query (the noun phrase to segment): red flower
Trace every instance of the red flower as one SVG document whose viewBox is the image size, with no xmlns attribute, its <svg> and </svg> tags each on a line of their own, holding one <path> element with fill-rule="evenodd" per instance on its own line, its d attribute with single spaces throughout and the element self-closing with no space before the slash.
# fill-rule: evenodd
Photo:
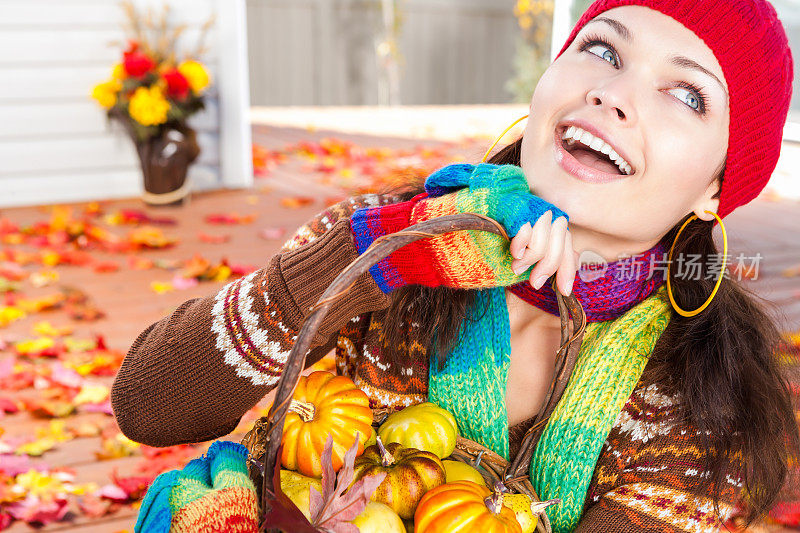
<svg viewBox="0 0 800 533">
<path fill-rule="evenodd" d="M 152 70 L 155 65 L 154 61 L 146 54 L 138 52 L 124 53 L 123 65 L 126 72 L 129 76 L 142 77 Z"/>
<path fill-rule="evenodd" d="M 175 68 L 171 68 L 163 72 L 162 76 L 167 84 L 167 93 L 170 97 L 181 100 L 188 96 L 190 88 L 187 79 Z"/>
<path fill-rule="evenodd" d="M 138 51 L 139 45 L 138 41 L 134 40 L 135 39 L 130 39 L 128 42 L 128 49 L 124 51 L 124 55 L 127 55 Z"/>
</svg>

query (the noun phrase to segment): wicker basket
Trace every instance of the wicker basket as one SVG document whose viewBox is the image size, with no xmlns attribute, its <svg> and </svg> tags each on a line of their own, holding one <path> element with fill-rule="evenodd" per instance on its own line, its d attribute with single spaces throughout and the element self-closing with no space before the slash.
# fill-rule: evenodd
<svg viewBox="0 0 800 533">
<path fill-rule="evenodd" d="M 273 493 L 272 475 L 263 476 L 263 472 L 273 472 L 277 461 L 286 413 L 303 368 L 310 344 L 329 307 L 352 287 L 356 279 L 372 266 L 398 249 L 414 241 L 454 231 L 467 230 L 488 231 L 508 238 L 502 226 L 490 218 L 476 214 L 460 214 L 441 217 L 420 223 L 399 232 L 379 238 L 367 250 L 340 273 L 323 294 L 304 322 L 277 385 L 275 399 L 268 415 L 259 419 L 241 441 L 251 453 L 248 461 L 250 476 L 257 487 L 261 503 L 260 516 L 264 516 L 268 505 L 266 495 Z M 526 494 L 536 501 L 541 501 L 528 478 L 528 470 L 535 447 L 548 419 L 564 391 L 577 359 L 585 327 L 585 312 L 573 294 L 565 298 L 552 284 L 557 296 L 561 323 L 561 346 L 557 354 L 554 377 L 545 399 L 544 406 L 523 438 L 519 453 L 509 462 L 487 448 L 471 440 L 458 437 L 456 447 L 450 459 L 461 461 L 476 467 L 490 487 L 500 480 L 511 492 Z M 551 528 L 546 513 L 540 512 L 537 533 L 551 533 Z M 374 426 L 380 424 L 391 411 L 374 409 Z M 573 333 L 569 335 L 571 315 Z"/>
</svg>

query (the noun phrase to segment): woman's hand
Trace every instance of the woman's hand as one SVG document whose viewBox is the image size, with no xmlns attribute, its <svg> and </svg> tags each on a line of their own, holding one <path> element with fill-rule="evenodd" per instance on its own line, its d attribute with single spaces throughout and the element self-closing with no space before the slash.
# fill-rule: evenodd
<svg viewBox="0 0 800 533">
<path fill-rule="evenodd" d="M 556 276 L 556 283 L 560 293 L 566 296 L 571 293 L 577 271 L 578 255 L 573 249 L 571 234 L 568 229 L 567 218 L 559 217 L 553 222 L 551 212 L 547 211 L 532 226 L 528 223 L 521 227 L 518 233 L 511 239 L 510 250 L 514 260 L 511 265 L 512 270 L 518 274 L 523 272 L 533 265 L 529 278 L 532 285 L 535 289 L 539 289 L 554 272 Z"/>
</svg>

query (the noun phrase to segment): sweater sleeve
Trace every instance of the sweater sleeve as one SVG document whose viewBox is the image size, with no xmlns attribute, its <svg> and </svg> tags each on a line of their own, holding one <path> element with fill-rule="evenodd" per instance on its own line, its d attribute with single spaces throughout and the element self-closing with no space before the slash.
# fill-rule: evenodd
<svg viewBox="0 0 800 533">
<path fill-rule="evenodd" d="M 707 481 L 710 474 L 703 465 L 709 451 L 702 446 L 699 431 L 675 420 L 675 399 L 661 394 L 655 384 L 633 392 L 612 429 L 600 455 L 589 490 L 581 521 L 575 531 L 579 533 L 611 532 L 620 533 L 665 532 L 716 532 L 730 516 L 742 486 L 738 478 L 740 455 L 733 456 L 727 465 L 729 473 L 720 488 L 719 516 L 715 510 L 712 489 Z"/>
<path fill-rule="evenodd" d="M 114 414 L 122 432 L 132 440 L 154 446 L 165 446 L 210 440 L 228 434 L 236 427 L 242 416 L 276 385 L 294 341 L 310 308 L 339 273 L 358 256 L 350 228 L 349 215 L 360 207 L 390 202 L 390 197 L 367 195 L 349 199 L 328 208 L 303 225 L 265 267 L 226 285 L 214 295 L 186 301 L 171 314 L 152 324 L 139 335 L 128 352 L 112 385 L 111 400 Z M 325 356 L 336 345 L 336 334 L 352 317 L 388 307 L 390 298 L 378 288 L 370 275 L 365 272 L 342 300 L 330 309 L 313 340 L 307 359 L 308 365 Z"/>
</svg>

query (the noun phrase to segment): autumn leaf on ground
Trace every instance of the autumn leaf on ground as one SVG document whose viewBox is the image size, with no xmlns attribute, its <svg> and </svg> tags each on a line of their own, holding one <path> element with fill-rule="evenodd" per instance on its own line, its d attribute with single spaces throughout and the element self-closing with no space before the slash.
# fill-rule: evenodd
<svg viewBox="0 0 800 533">
<path fill-rule="evenodd" d="M 89 296 L 82 290 L 71 287 L 63 287 L 62 292 L 66 300 L 65 310 L 72 319 L 80 321 L 95 321 L 105 316 L 105 313 L 96 307 Z"/>
<path fill-rule="evenodd" d="M 140 445 L 124 436 L 121 432 L 117 432 L 114 436 L 108 437 L 102 439 L 101 448 L 99 451 L 95 451 L 95 456 L 100 460 L 106 460 L 129 456 L 136 454 Z"/>
<path fill-rule="evenodd" d="M 37 457 L 52 449 L 56 446 L 57 442 L 54 438 L 46 437 L 45 438 L 41 438 L 19 445 L 16 450 L 16 453 L 20 455 L 27 455 L 33 457 Z"/>
<path fill-rule="evenodd" d="M 115 511 L 119 507 L 109 500 L 94 494 L 86 494 L 78 500 L 78 507 L 82 514 L 89 518 L 100 518 Z"/>
<path fill-rule="evenodd" d="M 34 417 L 43 418 L 63 418 L 72 414 L 75 410 L 75 405 L 70 402 L 59 400 L 35 399 L 24 400 L 26 410 Z"/>
<path fill-rule="evenodd" d="M 266 240 L 279 240 L 283 238 L 286 233 L 286 227 L 267 227 L 259 231 L 259 236 Z"/>
<path fill-rule="evenodd" d="M 144 258 L 137 256 L 129 256 L 128 261 L 129 268 L 133 270 L 148 270 L 154 268 L 154 261 L 150 259 Z"/>
<path fill-rule="evenodd" d="M 6 396 L 0 396 L 0 413 L 12 414 L 18 412 L 20 407 L 18 402 L 10 397 Z"/>
<path fill-rule="evenodd" d="M 195 278 L 185 278 L 177 274 L 170 282 L 172 286 L 175 290 L 186 290 L 195 287 L 199 285 L 199 281 Z"/>
<path fill-rule="evenodd" d="M 59 355 L 60 351 L 54 339 L 49 337 L 40 337 L 38 338 L 21 341 L 16 343 L 14 347 L 17 354 L 32 357 L 55 357 Z"/>
<path fill-rule="evenodd" d="M 0 327 L 4 327 L 11 323 L 24 318 L 27 314 L 25 311 L 17 307 L 11 306 L 0 306 Z"/>
<path fill-rule="evenodd" d="M 152 474 L 142 475 L 120 476 L 115 468 L 110 475 L 113 483 L 123 491 L 126 495 L 127 500 L 133 501 L 142 499 L 148 488 L 152 483 L 158 474 L 169 469 L 169 468 Z M 183 468 L 183 463 L 181 466 L 171 468 Z"/>
<path fill-rule="evenodd" d="M 163 225 L 173 225 L 177 224 L 177 219 L 170 217 L 152 217 L 143 211 L 132 209 L 122 209 L 110 214 L 105 217 L 105 222 L 111 225 L 121 225 L 125 224 L 134 225 L 144 224 Z"/>
<path fill-rule="evenodd" d="M 3 277 L 0 277 L 0 293 L 14 292 L 19 291 L 20 287 L 19 283 L 13 282 Z"/>
<path fill-rule="evenodd" d="M 161 229 L 150 226 L 143 226 L 130 232 L 128 236 L 128 241 L 136 247 L 144 248 L 159 249 L 169 247 L 175 244 L 178 240 L 166 236 Z"/>
<path fill-rule="evenodd" d="M 33 299 L 27 299 L 21 298 L 16 300 L 16 306 L 28 313 L 35 313 L 57 309 L 63 304 L 65 297 L 62 293 L 54 293 L 49 295 Z"/>
<path fill-rule="evenodd" d="M 47 286 L 56 283 L 59 279 L 59 275 L 57 271 L 53 270 L 44 270 L 32 273 L 29 278 L 29 280 L 33 286 L 38 288 Z"/>
<path fill-rule="evenodd" d="M 311 197 L 299 196 L 294 196 L 292 197 L 285 197 L 280 200 L 280 205 L 285 208 L 296 209 L 308 206 L 314 203 L 315 199 Z"/>
<path fill-rule="evenodd" d="M 64 497 L 54 497 L 53 499 L 43 500 L 32 495 L 28 495 L 25 499 L 6 506 L 4 510 L 14 518 L 34 526 L 43 526 L 53 522 L 62 520 L 68 511 L 68 500 Z"/>
<path fill-rule="evenodd" d="M 151 290 L 157 294 L 162 294 L 174 291 L 175 287 L 171 283 L 167 282 L 152 281 L 150 285 Z"/>
<path fill-rule="evenodd" d="M 0 276 L 11 281 L 21 281 L 26 279 L 30 274 L 15 262 L 5 261 L 0 264 Z"/>
<path fill-rule="evenodd" d="M 73 330 L 72 326 L 62 326 L 58 327 L 54 326 L 48 321 L 38 321 L 32 327 L 32 332 L 38 335 L 53 337 L 60 337 L 72 334 Z"/>
<path fill-rule="evenodd" d="M 115 262 L 111 261 L 105 261 L 103 262 L 99 262 L 94 265 L 93 270 L 98 273 L 108 273 L 117 272 L 120 268 L 119 264 Z"/>
<path fill-rule="evenodd" d="M 223 225 L 237 225 L 250 224 L 257 218 L 257 214 L 241 215 L 235 212 L 230 213 L 218 213 L 206 215 L 205 220 L 208 224 Z"/>
<path fill-rule="evenodd" d="M 208 234 L 204 232 L 198 232 L 198 239 L 202 242 L 212 244 L 221 244 L 230 241 L 231 235 L 227 234 L 219 235 L 214 235 Z"/>
</svg>

